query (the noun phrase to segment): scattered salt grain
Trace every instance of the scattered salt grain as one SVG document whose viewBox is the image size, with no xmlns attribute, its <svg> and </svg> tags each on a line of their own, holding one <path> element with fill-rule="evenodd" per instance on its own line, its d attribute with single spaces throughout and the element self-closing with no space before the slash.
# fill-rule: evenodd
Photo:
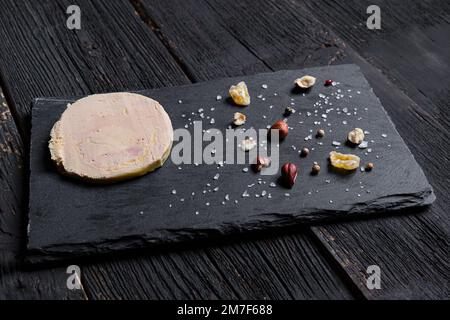
<svg viewBox="0 0 450 320">
<path fill-rule="evenodd" d="M 368 144 L 368 143 L 367 141 L 363 141 L 357 146 L 361 149 L 363 149 L 367 148 Z"/>
</svg>

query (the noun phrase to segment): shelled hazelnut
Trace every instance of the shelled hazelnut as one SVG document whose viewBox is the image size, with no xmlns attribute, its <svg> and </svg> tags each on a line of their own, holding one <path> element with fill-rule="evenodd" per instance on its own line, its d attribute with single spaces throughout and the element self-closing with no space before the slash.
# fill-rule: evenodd
<svg viewBox="0 0 450 320">
<path fill-rule="evenodd" d="M 370 171 L 374 168 L 374 164 L 370 162 L 370 163 L 367 164 L 365 168 L 367 170 L 365 171 Z"/>
<path fill-rule="evenodd" d="M 269 131 L 269 137 L 270 137 L 272 130 L 278 130 L 279 132 L 279 138 L 282 139 L 286 138 L 288 134 L 289 130 L 289 128 L 286 122 L 282 120 L 278 120 L 280 121 L 276 121 L 271 127 Z"/>
<path fill-rule="evenodd" d="M 296 181 L 298 173 L 297 167 L 295 164 L 291 163 L 288 163 L 284 164 L 281 170 L 282 178 L 287 187 L 292 188 L 294 185 Z"/>
<path fill-rule="evenodd" d="M 305 147 L 306 148 L 302 148 L 300 154 L 301 157 L 307 157 L 309 155 L 310 151 L 309 149 Z"/>
<path fill-rule="evenodd" d="M 324 137 L 325 135 L 325 130 L 323 129 L 318 129 L 317 133 L 316 134 L 317 137 L 320 138 Z"/>
</svg>

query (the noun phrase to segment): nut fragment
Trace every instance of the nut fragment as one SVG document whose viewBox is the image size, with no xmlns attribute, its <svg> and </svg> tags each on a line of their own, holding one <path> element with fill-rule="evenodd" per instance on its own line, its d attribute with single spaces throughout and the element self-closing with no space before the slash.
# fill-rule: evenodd
<svg viewBox="0 0 450 320">
<path fill-rule="evenodd" d="M 317 132 L 316 136 L 320 138 L 324 137 L 325 135 L 325 130 L 321 129 L 320 128 Z"/>
<path fill-rule="evenodd" d="M 360 164 L 360 159 L 358 156 L 351 154 L 344 154 L 333 151 L 331 152 L 330 153 L 330 160 L 333 167 L 348 170 L 354 170 L 358 168 Z"/>
<path fill-rule="evenodd" d="M 249 137 L 251 138 L 247 138 L 241 142 L 241 147 L 243 151 L 249 151 L 253 149 L 257 146 L 257 143 L 253 138 Z"/>
<path fill-rule="evenodd" d="M 312 174 L 317 175 L 320 171 L 321 169 L 320 164 L 319 166 L 316 162 L 312 167 Z"/>
<path fill-rule="evenodd" d="M 364 132 L 363 130 L 359 128 L 356 128 L 354 129 L 348 133 L 348 141 L 349 141 L 354 144 L 358 145 L 363 142 L 365 137 Z"/>
<path fill-rule="evenodd" d="M 295 113 L 297 111 L 294 108 L 290 107 L 286 107 L 284 114 L 286 116 L 290 116 L 290 115 Z"/>
<path fill-rule="evenodd" d="M 246 106 L 250 104 L 250 98 L 248 90 L 246 83 L 242 81 L 243 82 L 240 82 L 236 85 L 232 85 L 229 90 L 229 93 L 235 104 L 242 106 Z"/>
<path fill-rule="evenodd" d="M 271 135 L 272 130 L 278 130 L 280 139 L 284 139 L 288 135 L 289 129 L 289 128 L 286 122 L 282 120 L 279 120 L 272 125 L 269 131 L 269 138 Z"/>
<path fill-rule="evenodd" d="M 298 173 L 297 167 L 295 164 L 291 163 L 287 163 L 285 164 L 284 164 L 281 170 L 282 178 L 287 187 L 292 188 L 296 181 Z"/>
<path fill-rule="evenodd" d="M 365 171 L 370 171 L 374 168 L 374 164 L 370 162 L 370 163 L 367 164 L 365 168 L 367 170 Z"/>
<path fill-rule="evenodd" d="M 315 84 L 317 78 L 307 75 L 304 76 L 295 80 L 295 84 L 299 87 L 303 89 L 307 89 L 311 87 Z"/>
<path fill-rule="evenodd" d="M 309 149 L 305 147 L 304 149 L 303 147 L 300 153 L 300 156 L 303 157 L 305 157 L 309 155 L 310 151 Z"/>
<path fill-rule="evenodd" d="M 262 156 L 257 156 L 255 163 L 252 166 L 252 167 L 255 172 L 259 172 L 264 168 L 268 167 L 270 164 L 270 159 L 267 158 Z"/>
<path fill-rule="evenodd" d="M 234 113 L 234 119 L 233 124 L 237 126 L 241 126 L 241 125 L 245 124 L 246 120 L 246 115 L 245 115 L 241 113 L 238 112 Z"/>
</svg>

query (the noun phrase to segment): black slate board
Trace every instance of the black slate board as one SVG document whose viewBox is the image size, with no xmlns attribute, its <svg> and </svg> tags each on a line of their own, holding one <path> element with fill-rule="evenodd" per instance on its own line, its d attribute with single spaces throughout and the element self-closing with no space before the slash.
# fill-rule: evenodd
<svg viewBox="0 0 450 320">
<path fill-rule="evenodd" d="M 290 134 L 280 147 L 280 164 L 289 161 L 298 164 L 300 175 L 294 189 L 268 186 L 273 182 L 277 183 L 278 176 L 260 176 L 250 171 L 242 172 L 249 165 L 186 165 L 176 166 L 169 160 L 163 168 L 143 177 L 111 185 L 89 185 L 64 177 L 57 173 L 49 158 L 47 145 L 50 130 L 70 102 L 77 99 L 44 98 L 36 99 L 33 104 L 30 168 L 29 228 L 26 261 L 33 263 L 72 258 L 90 255 L 205 238 L 219 235 L 342 218 L 430 204 L 435 198 L 432 188 L 357 66 L 353 65 L 336 66 L 284 71 L 230 79 L 224 79 L 184 86 L 139 92 L 160 101 L 171 117 L 174 128 L 183 128 L 192 121 L 201 121 L 198 110 L 204 109 L 203 128 L 227 129 L 235 111 L 244 112 L 248 118 L 246 128 L 263 128 L 282 118 L 285 107 L 292 104 L 298 112 L 289 117 Z M 332 141 L 342 142 L 337 151 L 359 154 L 363 163 L 375 162 L 375 169 L 371 172 L 358 171 L 344 175 L 329 168 L 327 158 L 330 151 L 337 150 Z M 216 95 L 227 97 L 228 86 L 245 79 L 252 97 L 252 104 L 246 108 L 234 107 L 227 98 L 217 101 Z M 370 146 L 364 150 L 345 145 L 346 135 L 355 126 L 371 132 L 366 136 Z M 305 94 L 293 90 L 293 79 L 305 74 L 317 76 L 317 84 Z M 309 174 L 311 166 L 315 160 L 323 167 L 318 177 Z M 313 135 L 319 127 L 326 128 L 326 137 L 317 140 Z M 307 158 L 300 158 L 298 152 L 303 146 L 313 150 Z M 329 87 L 322 86 L 325 79 L 334 79 L 339 84 Z M 250 193 L 251 197 L 241 197 L 245 189 Z M 217 173 L 221 174 L 218 180 L 212 179 Z M 266 196 L 256 197 L 266 190 Z M 312 140 L 304 139 L 312 133 Z M 225 195 L 229 195 L 230 201 L 225 200 Z M 211 117 L 216 121 L 210 125 Z M 267 90 L 261 87 L 267 83 Z M 347 107 L 347 113 L 341 111 Z"/>
</svg>

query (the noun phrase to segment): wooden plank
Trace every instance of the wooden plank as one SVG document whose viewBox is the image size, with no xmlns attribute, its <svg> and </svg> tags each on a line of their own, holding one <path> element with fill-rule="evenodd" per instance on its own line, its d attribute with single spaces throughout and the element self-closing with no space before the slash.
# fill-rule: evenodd
<svg viewBox="0 0 450 320">
<path fill-rule="evenodd" d="M 85 299 L 83 290 L 76 290 L 72 291 L 67 289 L 66 282 L 68 276 L 65 269 L 61 268 L 39 271 L 33 271 L 21 270 L 19 254 L 25 240 L 23 236 L 26 229 L 26 222 L 23 215 L 24 193 L 24 182 L 23 145 L 2 90 L 0 89 L 0 219 L 0 299 L 51 299 L 56 297 L 60 299 Z"/>
<path fill-rule="evenodd" d="M 134 13 L 132 6 L 122 1 L 78 1 L 82 14 L 82 30 L 70 31 L 65 28 L 65 11 L 70 1 L 53 2 L 49 0 L 37 3 L 5 1 L 0 4 L 0 38 L 8 49 L 0 53 L 0 71 L 5 80 L 5 84 L 15 105 L 15 112 L 23 128 L 27 129 L 28 105 L 31 98 L 37 96 L 74 95 L 117 90 L 130 90 L 188 83 L 187 78 L 155 35 Z M 303 278 L 291 279 L 287 285 L 295 288 L 287 291 L 271 264 L 261 257 L 260 251 L 248 251 L 239 244 L 217 245 L 212 249 L 185 251 L 179 253 L 150 255 L 123 261 L 106 262 L 84 266 L 82 280 L 89 296 L 93 298 L 203 298 L 207 297 L 228 298 L 256 298 L 260 297 L 277 298 L 303 298 L 303 287 L 319 287 L 324 291 L 317 295 L 333 298 L 351 298 L 349 292 L 332 271 L 328 262 L 320 254 L 309 238 L 305 236 L 304 255 L 297 254 L 294 259 L 300 262 L 304 259 L 312 262 L 308 270 L 302 270 Z M 256 271 L 266 274 L 265 287 L 280 288 L 267 293 L 262 287 L 257 293 L 251 290 L 255 284 Z M 247 256 L 244 275 L 236 273 L 239 256 Z M 224 263 L 215 253 L 228 258 L 227 267 L 223 267 Z M 273 243 L 273 251 L 278 252 L 277 242 L 283 241 L 278 239 Z M 13 36 L 12 30 L 21 35 L 19 39 Z M 317 278 L 324 279 L 322 284 L 315 284 Z M 263 246 L 255 242 L 254 246 Z"/>
<path fill-rule="evenodd" d="M 369 249 L 360 257 L 368 263 L 373 263 L 378 256 L 384 255 L 387 261 L 396 261 L 383 268 L 389 270 L 388 283 L 394 279 L 398 286 L 389 285 L 384 291 L 384 296 L 395 298 L 405 296 L 412 298 L 448 298 L 448 293 L 443 288 L 442 279 L 448 271 L 449 266 L 447 257 L 450 222 L 447 213 L 447 206 L 450 196 L 448 190 L 449 172 L 442 171 L 441 164 L 448 161 L 450 157 L 447 151 L 449 147 L 449 118 L 447 102 L 450 98 L 449 62 L 450 48 L 447 35 L 450 30 L 450 6 L 448 1 L 434 1 L 425 2 L 353 1 L 343 5 L 330 1 L 306 1 L 307 5 L 320 21 L 328 26 L 347 42 L 352 47 L 347 50 L 369 76 L 372 85 L 396 124 L 398 129 L 422 166 L 435 189 L 438 200 L 425 214 L 413 215 L 401 221 L 393 217 L 386 220 L 381 231 L 389 234 L 389 246 L 376 254 Z M 364 24 L 366 17 L 365 10 L 369 4 L 376 4 L 380 6 L 382 14 L 382 29 L 378 31 L 367 30 Z M 366 236 L 372 238 L 374 234 L 382 238 L 378 225 L 374 228 L 372 222 L 362 222 L 367 230 Z M 322 240 L 327 244 L 337 241 L 328 233 L 322 232 Z M 347 260 L 338 249 L 337 254 L 342 265 Z M 378 292 L 365 292 L 369 296 L 379 297 Z M 390 82 L 391 86 L 385 86 L 382 82 Z M 346 232 L 349 230 L 341 229 L 334 232 Z M 343 28 L 344 20 L 347 27 Z M 420 286 L 420 292 L 416 291 Z"/>
<path fill-rule="evenodd" d="M 348 1 L 344 3 L 325 0 L 319 1 L 305 1 L 307 6 L 322 23 L 326 25 L 358 52 L 361 56 L 385 74 L 387 78 L 403 91 L 426 112 L 434 114 L 437 121 L 443 125 L 450 126 L 448 102 L 450 95 L 450 80 L 448 76 L 450 72 L 450 43 L 447 38 L 450 31 L 450 2 L 443 0 L 417 1 L 396 1 L 378 0 Z M 381 8 L 381 30 L 369 30 L 365 25 L 367 17 L 366 8 L 373 3 Z"/>
<path fill-rule="evenodd" d="M 428 135 L 430 126 L 440 125 L 430 114 L 418 111 L 417 105 L 363 59 L 317 20 L 304 4 L 290 1 L 261 1 L 255 6 L 253 2 L 225 3 L 220 1 L 196 2 L 195 9 L 189 9 L 194 6 L 186 1 L 182 4 L 165 1 L 165 4 L 145 1 L 147 17 L 180 60 L 195 64 L 185 67 L 198 71 L 198 77 L 210 73 L 214 76 L 220 76 L 220 71 L 211 70 L 208 66 L 223 63 L 218 61 L 225 53 L 216 52 L 211 61 L 204 56 L 193 63 L 191 58 L 210 50 L 215 52 L 221 47 L 233 47 L 238 43 L 242 44 L 270 69 L 278 69 L 332 63 L 353 60 L 362 67 L 388 111 L 398 108 L 391 115 L 414 152 L 428 174 L 440 171 L 438 166 L 428 165 L 439 141 L 435 141 Z M 369 298 L 422 297 L 442 297 L 444 272 L 447 222 L 443 210 L 443 202 L 439 202 L 422 215 L 353 222 L 344 224 L 314 227 L 310 230 L 327 246 L 330 255 L 338 261 L 358 288 Z M 365 284 L 367 266 L 378 262 L 388 274 L 384 278 L 384 291 L 368 291 Z M 410 248 L 410 243 L 414 243 L 421 249 L 416 251 L 407 250 L 404 255 L 409 255 L 409 259 L 394 259 L 400 247 Z M 423 290 L 417 290 L 416 283 L 424 283 L 417 278 L 420 273 L 431 283 Z M 192 44 L 190 39 L 218 39 L 227 43 L 218 45 L 210 41 Z M 435 179 L 435 186 L 442 193 L 446 187 Z M 445 159 L 444 151 L 433 161 L 442 163 Z M 386 255 L 376 255 L 381 246 Z M 374 232 L 373 224 L 379 225 L 380 232 Z M 428 265 L 430 255 L 435 259 L 433 264 Z M 420 236 L 411 230 L 412 226 L 419 230 Z M 232 72 L 226 68 L 221 73 Z"/>
<path fill-rule="evenodd" d="M 24 182 L 23 180 L 22 141 L 19 135 L 2 90 L 0 89 L 0 181 L 1 185 L 0 200 L 0 249 L 4 249 L 13 248 L 17 251 L 17 243 L 21 236 L 21 232 L 24 228 L 23 219 L 19 218 L 21 210 L 20 205 Z"/>
</svg>

